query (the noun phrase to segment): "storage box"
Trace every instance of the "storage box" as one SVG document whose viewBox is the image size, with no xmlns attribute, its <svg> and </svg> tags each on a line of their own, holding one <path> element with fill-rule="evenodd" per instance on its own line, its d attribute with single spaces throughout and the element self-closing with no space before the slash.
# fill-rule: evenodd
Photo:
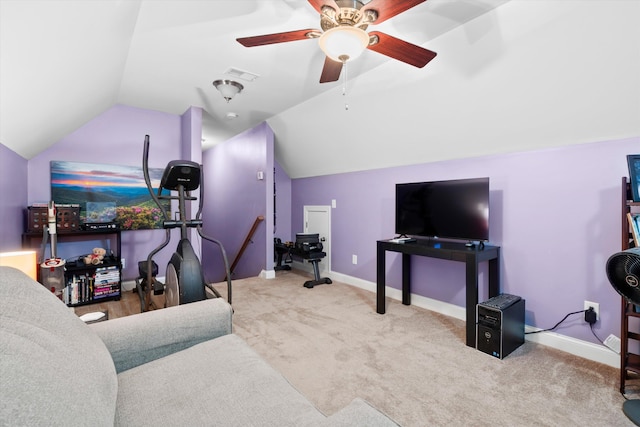
<svg viewBox="0 0 640 427">
<path fill-rule="evenodd" d="M 80 230 L 80 204 L 61 204 L 55 206 L 56 210 L 57 223 L 57 232 L 63 233 L 76 231 Z M 27 208 L 27 232 L 41 232 L 48 224 L 48 220 L 47 205 L 34 205 Z"/>
</svg>

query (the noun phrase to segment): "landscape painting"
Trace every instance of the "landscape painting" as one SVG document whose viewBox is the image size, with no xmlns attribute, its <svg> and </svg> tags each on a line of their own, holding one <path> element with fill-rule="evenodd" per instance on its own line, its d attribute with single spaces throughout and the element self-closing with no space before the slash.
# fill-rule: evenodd
<svg viewBox="0 0 640 427">
<path fill-rule="evenodd" d="M 145 183 L 142 168 L 137 167 L 61 161 L 50 161 L 51 181 L 51 199 L 57 204 L 79 204 L 81 221 L 85 223 L 115 222 L 124 230 L 128 230 L 162 228 L 163 214 L 150 195 Z M 150 168 L 149 174 L 156 195 L 164 169 Z M 165 208 L 169 211 L 170 201 L 163 201 Z"/>
</svg>

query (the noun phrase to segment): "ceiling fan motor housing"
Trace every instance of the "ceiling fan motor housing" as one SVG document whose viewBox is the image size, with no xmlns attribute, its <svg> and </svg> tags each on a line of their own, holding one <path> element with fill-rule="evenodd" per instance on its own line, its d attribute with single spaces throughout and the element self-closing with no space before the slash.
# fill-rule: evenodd
<svg viewBox="0 0 640 427">
<path fill-rule="evenodd" d="M 338 0 L 335 2 L 340 9 L 336 11 L 333 7 L 326 5 L 322 6 L 322 11 L 320 24 L 323 31 L 340 26 L 357 26 L 366 31 L 367 26 L 377 18 L 377 13 L 373 10 L 360 11 L 364 5 L 361 1 L 355 0 Z"/>
<path fill-rule="evenodd" d="M 640 305 L 640 248 L 632 248 L 614 254 L 607 260 L 606 269 L 607 276 L 612 286 L 619 294 L 635 304 Z"/>
</svg>

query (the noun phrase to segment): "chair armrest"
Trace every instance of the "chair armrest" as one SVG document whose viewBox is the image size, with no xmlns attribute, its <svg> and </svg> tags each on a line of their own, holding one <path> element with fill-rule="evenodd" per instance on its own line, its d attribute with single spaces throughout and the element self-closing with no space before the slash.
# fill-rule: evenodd
<svg viewBox="0 0 640 427">
<path fill-rule="evenodd" d="M 232 310 L 230 305 L 221 298 L 216 298 L 143 313 L 96 323 L 88 325 L 102 340 L 111 354 L 118 373 L 134 367 L 185 349 L 194 345 L 232 332 Z"/>
</svg>

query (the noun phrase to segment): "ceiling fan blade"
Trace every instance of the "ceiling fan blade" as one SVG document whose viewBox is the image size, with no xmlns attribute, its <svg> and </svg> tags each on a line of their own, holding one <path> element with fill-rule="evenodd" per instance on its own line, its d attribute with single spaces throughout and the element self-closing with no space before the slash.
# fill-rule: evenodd
<svg viewBox="0 0 640 427">
<path fill-rule="evenodd" d="M 322 72 L 320 79 L 320 83 L 323 83 L 336 81 L 339 79 L 343 65 L 342 62 L 335 61 L 326 56 Z"/>
<path fill-rule="evenodd" d="M 340 9 L 335 2 L 335 0 L 308 0 L 309 2 L 314 8 L 318 13 L 322 13 L 321 8 L 322 10 L 322 6 L 326 5 L 331 7 L 335 9 L 336 11 Z"/>
<path fill-rule="evenodd" d="M 304 30 L 300 30 L 278 33 L 256 36 L 240 38 L 235 39 L 245 47 L 252 47 L 294 41 L 318 37 L 316 36 L 322 32 L 320 30 L 312 29 L 306 29 Z"/>
<path fill-rule="evenodd" d="M 436 57 L 437 53 L 383 33 L 374 31 L 369 33 L 370 38 L 377 38 L 377 43 L 373 43 L 368 46 L 369 49 L 419 68 L 423 67 L 434 58 Z"/>
<path fill-rule="evenodd" d="M 401 1 L 389 0 L 372 0 L 362 8 L 362 11 L 369 10 L 375 10 L 379 16 L 373 23 L 378 24 L 399 14 L 417 5 L 426 1 L 427 0 L 405 0 Z"/>
</svg>

